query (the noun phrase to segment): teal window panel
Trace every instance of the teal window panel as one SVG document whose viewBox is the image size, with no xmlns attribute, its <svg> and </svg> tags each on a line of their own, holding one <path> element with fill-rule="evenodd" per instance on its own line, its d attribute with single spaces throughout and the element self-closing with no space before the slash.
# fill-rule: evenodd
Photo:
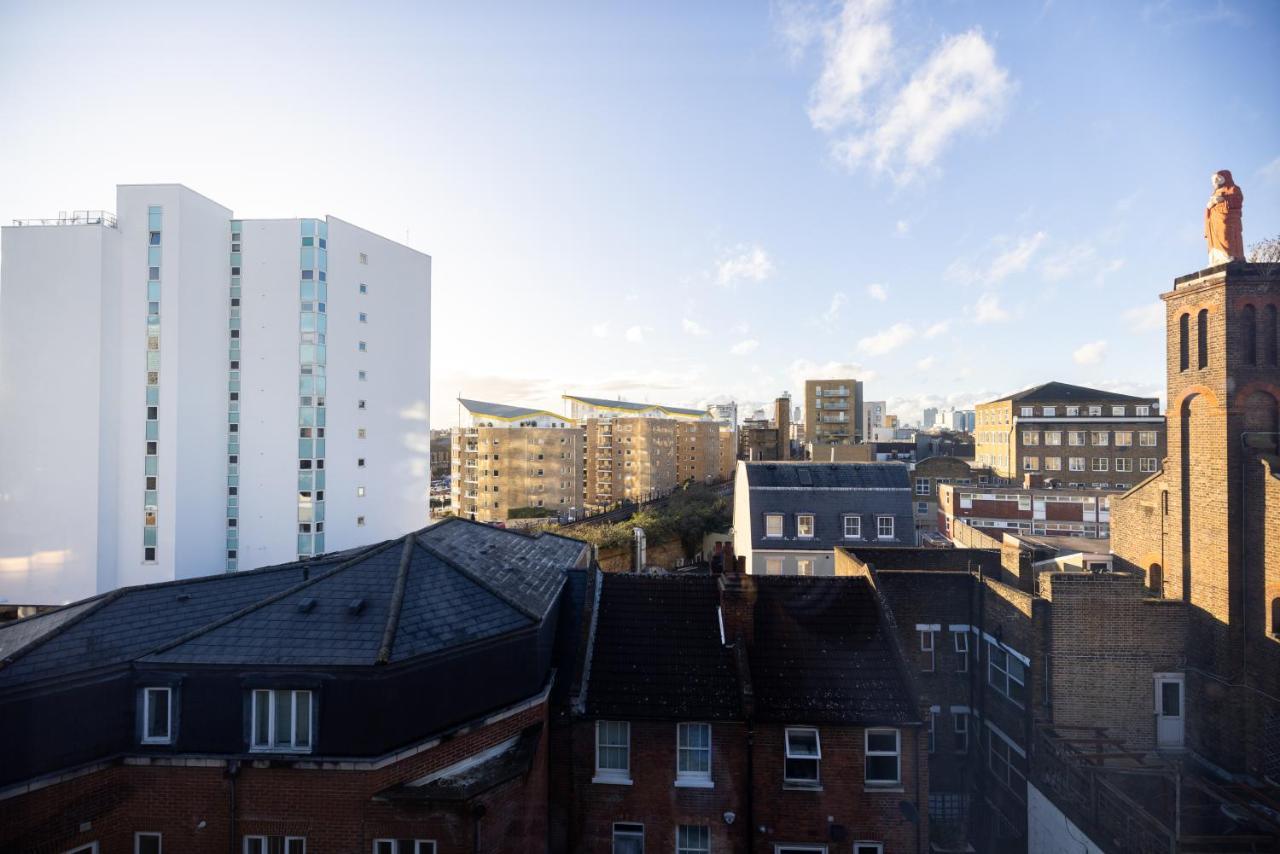
<svg viewBox="0 0 1280 854">
<path fill-rule="evenodd" d="M 154 441 L 158 440 L 158 422 L 154 420 L 146 420 L 145 438 L 149 441 Z"/>
<path fill-rule="evenodd" d="M 148 249 L 148 266 L 159 266 L 161 263 L 161 247 L 157 246 L 150 246 Z"/>
<path fill-rule="evenodd" d="M 148 386 L 146 390 L 146 405 L 150 406 L 154 406 L 158 405 L 158 401 L 159 391 L 157 386 Z"/>
<path fill-rule="evenodd" d="M 151 206 L 148 210 L 148 222 L 149 230 L 154 231 L 158 231 L 162 229 L 162 208 L 159 206 Z"/>
<path fill-rule="evenodd" d="M 312 427 L 316 426 L 316 409 L 313 407 L 299 407 L 299 425 L 305 427 Z"/>
<path fill-rule="evenodd" d="M 315 456 L 318 458 L 324 458 L 325 454 L 325 438 L 317 438 L 315 441 Z"/>
<path fill-rule="evenodd" d="M 230 296 L 233 298 L 241 298 L 241 290 L 238 283 L 233 279 L 233 285 L 230 290 Z"/>
<path fill-rule="evenodd" d="M 148 350 L 146 354 L 147 371 L 157 371 L 160 367 L 160 354 L 158 350 Z"/>
<path fill-rule="evenodd" d="M 240 421 L 239 415 L 241 414 L 237 411 L 228 411 L 228 424 L 238 424 Z"/>
<path fill-rule="evenodd" d="M 316 283 L 313 281 L 302 281 L 300 287 L 300 301 L 309 302 L 316 300 Z"/>
<path fill-rule="evenodd" d="M 317 299 L 322 302 L 327 302 L 328 296 L 328 289 L 327 282 L 323 281 L 318 283 L 317 290 Z"/>
<path fill-rule="evenodd" d="M 326 395 L 327 379 L 323 376 L 316 376 L 314 379 L 314 393 L 321 396 Z"/>
<path fill-rule="evenodd" d="M 156 476 L 158 473 L 158 457 L 154 455 L 149 455 L 144 457 L 144 474 L 147 476 Z"/>
<path fill-rule="evenodd" d="M 230 256 L 230 262 L 231 266 L 240 267 L 242 262 L 241 263 L 242 254 L 239 252 L 233 252 Z"/>
<path fill-rule="evenodd" d="M 229 413 L 240 413 L 240 405 L 239 401 L 229 401 L 228 409 Z"/>
<path fill-rule="evenodd" d="M 157 543 L 157 528 L 152 526 L 144 526 L 144 547 L 154 547 Z"/>
<path fill-rule="evenodd" d="M 316 221 L 313 219 L 303 219 L 301 222 L 301 236 L 314 236 L 316 232 Z"/>
<path fill-rule="evenodd" d="M 311 247 L 304 247 L 300 249 L 300 265 L 302 269 L 315 269 L 315 249 Z"/>
<path fill-rule="evenodd" d="M 299 472 L 298 485 L 299 490 L 304 490 L 308 491 L 314 489 L 314 472 L 310 471 L 305 471 L 303 472 Z"/>
<path fill-rule="evenodd" d="M 228 507 L 238 507 L 238 496 L 228 496 Z"/>
<path fill-rule="evenodd" d="M 326 345 L 316 345 L 315 352 L 315 362 L 322 365 L 327 364 L 327 349 Z"/>
<path fill-rule="evenodd" d="M 314 378 L 309 375 L 303 375 L 299 377 L 299 393 L 302 395 L 310 395 L 314 394 Z"/>
<path fill-rule="evenodd" d="M 228 392 L 236 392 L 238 393 L 241 389 L 241 383 L 237 380 L 231 380 L 228 384 Z"/>
<path fill-rule="evenodd" d="M 300 314 L 300 330 L 304 332 L 312 332 L 316 331 L 316 314 L 308 312 L 304 312 Z"/>
<path fill-rule="evenodd" d="M 324 469 L 315 471 L 316 478 L 315 479 L 315 489 L 319 491 L 325 489 L 325 482 L 326 478 Z"/>
<path fill-rule="evenodd" d="M 314 507 L 313 515 L 315 521 L 320 522 L 325 520 L 325 501 L 317 501 Z"/>
<path fill-rule="evenodd" d="M 314 451 L 314 440 L 307 438 L 300 438 L 298 441 L 298 457 L 304 459 L 308 459 L 312 458 Z"/>
<path fill-rule="evenodd" d="M 314 535 L 314 553 L 317 554 L 323 553 L 325 546 L 325 535 L 322 533 Z"/>
<path fill-rule="evenodd" d="M 242 221 L 236 220 L 230 220 L 230 227 L 232 232 L 238 232 L 242 231 Z"/>
<path fill-rule="evenodd" d="M 239 481 L 238 476 L 228 476 L 227 481 L 227 486 L 239 486 Z"/>
<path fill-rule="evenodd" d="M 310 247 L 314 245 L 315 237 L 305 236 L 301 238 L 301 246 L 306 247 Z"/>
<path fill-rule="evenodd" d="M 327 239 L 328 235 L 328 227 L 327 220 L 317 220 L 316 223 L 318 236 Z"/>
<path fill-rule="evenodd" d="M 326 407 L 318 407 L 316 410 L 316 424 L 312 426 L 326 426 Z"/>
<path fill-rule="evenodd" d="M 234 315 L 229 318 L 229 329 L 241 329 L 241 319 L 237 316 Z"/>
<path fill-rule="evenodd" d="M 161 284 L 157 281 L 149 281 L 147 287 L 148 301 L 159 301 L 161 294 Z"/>
<path fill-rule="evenodd" d="M 308 555 L 312 553 L 312 535 L 308 534 L 299 534 L 297 539 L 298 545 L 298 553 L 301 554 Z"/>
<path fill-rule="evenodd" d="M 327 333 L 327 314 L 319 314 L 317 317 L 317 332 Z"/>
<path fill-rule="evenodd" d="M 154 507 L 158 506 L 157 490 L 149 490 L 144 492 L 144 507 Z"/>
<path fill-rule="evenodd" d="M 300 355 L 300 362 L 304 364 L 313 363 L 316 359 L 316 350 L 315 345 L 309 344 L 302 344 L 299 351 Z"/>
<path fill-rule="evenodd" d="M 317 256 L 318 268 L 323 270 L 327 270 L 327 249 L 323 248 L 319 248 Z"/>
</svg>

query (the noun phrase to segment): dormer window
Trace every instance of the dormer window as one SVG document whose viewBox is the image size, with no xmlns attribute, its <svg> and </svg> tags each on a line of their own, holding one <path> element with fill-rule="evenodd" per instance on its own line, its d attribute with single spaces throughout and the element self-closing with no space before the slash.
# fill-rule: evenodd
<svg viewBox="0 0 1280 854">
<path fill-rule="evenodd" d="M 895 521 L 893 516 L 877 516 L 877 535 L 878 539 L 894 539 L 894 523 Z"/>
<path fill-rule="evenodd" d="M 783 518 L 782 514 L 765 514 L 765 536 L 772 538 L 781 538 L 783 535 Z"/>
<path fill-rule="evenodd" d="M 797 536 L 800 538 L 814 538 L 814 516 L 811 514 L 797 514 Z"/>
<path fill-rule="evenodd" d="M 168 687 L 147 687 L 142 690 L 142 744 L 171 744 L 173 731 L 172 724 L 172 689 Z"/>
<path fill-rule="evenodd" d="M 311 690 L 270 690 L 260 689 L 252 691 L 252 750 L 257 751 L 294 752 L 310 752 L 312 748 L 313 696 Z"/>
</svg>

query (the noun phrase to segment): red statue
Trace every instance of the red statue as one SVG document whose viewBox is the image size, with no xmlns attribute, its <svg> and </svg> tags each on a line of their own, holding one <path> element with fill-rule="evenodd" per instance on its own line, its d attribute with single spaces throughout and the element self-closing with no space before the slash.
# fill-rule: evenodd
<svg viewBox="0 0 1280 854">
<path fill-rule="evenodd" d="M 1245 259 L 1242 228 L 1242 216 L 1243 194 L 1241 188 L 1234 183 L 1230 171 L 1221 169 L 1212 176 L 1214 191 L 1206 206 L 1205 215 L 1205 232 L 1210 266 Z"/>
</svg>

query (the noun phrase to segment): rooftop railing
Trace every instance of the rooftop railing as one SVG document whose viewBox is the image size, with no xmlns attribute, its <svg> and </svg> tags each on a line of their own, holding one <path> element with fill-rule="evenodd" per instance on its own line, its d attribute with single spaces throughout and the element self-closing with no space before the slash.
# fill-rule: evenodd
<svg viewBox="0 0 1280 854">
<path fill-rule="evenodd" d="M 113 228 L 117 228 L 117 219 L 114 213 L 102 210 L 77 210 L 69 212 L 62 210 L 56 218 L 13 219 L 13 225 L 18 227 L 33 226 L 79 225 L 101 225 Z"/>
</svg>

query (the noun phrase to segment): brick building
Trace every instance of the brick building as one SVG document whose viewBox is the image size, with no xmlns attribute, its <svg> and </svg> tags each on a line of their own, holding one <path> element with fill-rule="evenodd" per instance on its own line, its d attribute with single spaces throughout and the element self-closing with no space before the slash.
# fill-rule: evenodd
<svg viewBox="0 0 1280 854">
<path fill-rule="evenodd" d="M 1002 532 L 1033 535 L 1099 538 L 1110 536 L 1111 502 L 1120 495 L 1120 491 L 1061 489 L 1042 487 L 982 486 L 970 487 L 954 484 L 937 485 L 937 530 L 948 536 L 952 535 L 956 520 L 961 520 L 970 526 L 998 536 Z"/>
<path fill-rule="evenodd" d="M 0 716 L 5 722 L 0 782 L 0 850 L 30 852 L 240 851 L 250 854 L 344 851 L 383 854 L 542 850 L 548 833 L 548 714 L 557 628 L 577 618 L 565 611 L 570 578 L 591 560 L 589 546 L 550 534 L 534 538 L 456 519 L 399 539 L 300 563 L 120 590 L 0 628 Z"/>
<path fill-rule="evenodd" d="M 805 380 L 805 442 L 811 444 L 845 444 L 856 443 L 864 440 L 863 383 L 853 378 Z"/>
<path fill-rule="evenodd" d="M 1039 474 L 1075 488 L 1129 488 L 1157 471 L 1165 455 L 1165 419 L 1159 412 L 1159 399 L 1137 397 L 1056 382 L 1050 382 L 976 407 L 975 446 L 976 462 L 991 467 L 997 476 L 1013 480 L 1027 473 Z"/>
<path fill-rule="evenodd" d="M 992 477 L 989 469 L 976 471 L 969 460 L 948 456 L 937 456 L 924 459 L 914 464 L 909 471 L 916 531 L 921 532 L 938 530 L 938 486 L 946 484 L 968 486 L 977 483 L 985 483 Z"/>
<path fill-rule="evenodd" d="M 864 578 L 756 578 L 732 571 L 720 579 L 597 575 L 592 583 L 600 585 L 589 658 L 579 665 L 572 727 L 571 851 L 789 851 L 924 852 L 927 847 L 925 736 L 894 637 L 883 630 L 876 600 Z"/>
</svg>

